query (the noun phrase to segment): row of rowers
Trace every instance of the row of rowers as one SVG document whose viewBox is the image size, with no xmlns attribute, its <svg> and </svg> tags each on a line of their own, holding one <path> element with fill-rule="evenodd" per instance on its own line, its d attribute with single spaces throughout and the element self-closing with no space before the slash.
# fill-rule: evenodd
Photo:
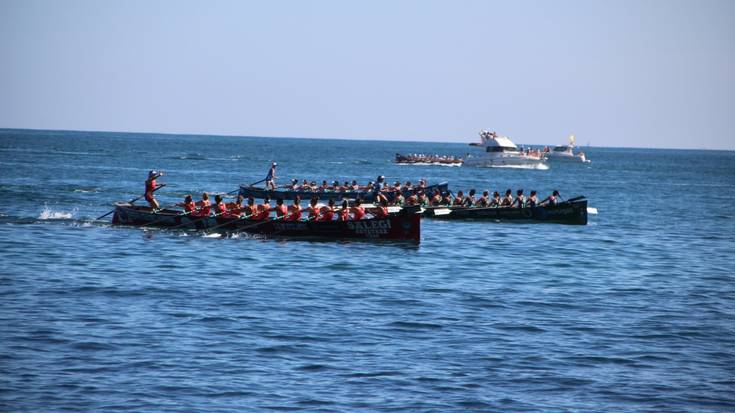
<svg viewBox="0 0 735 413">
<path fill-rule="evenodd" d="M 543 200 L 539 201 L 537 191 L 532 190 L 527 198 L 523 189 L 517 189 L 515 198 L 511 189 L 507 189 L 503 198 L 496 190 L 491 196 L 489 191 L 484 191 L 480 197 L 477 197 L 475 189 L 471 189 L 466 196 L 461 190 L 457 192 L 456 197 L 449 194 L 442 195 L 441 191 L 436 190 L 430 199 L 423 191 L 406 198 L 398 192 L 393 200 L 393 204 L 401 206 L 410 205 L 435 206 L 476 207 L 514 207 L 519 208 L 551 205 L 555 205 L 559 202 L 560 196 L 557 190 Z"/>
<path fill-rule="evenodd" d="M 310 182 L 305 179 L 300 184 L 298 179 L 293 179 L 290 185 L 283 186 L 284 188 L 292 190 L 320 192 L 333 191 L 337 192 L 354 191 L 363 191 L 372 192 L 376 190 L 385 191 L 416 191 L 426 189 L 427 183 L 424 179 L 419 180 L 417 184 L 412 184 L 409 180 L 403 184 L 397 180 L 392 186 L 388 184 L 383 176 L 379 176 L 375 182 L 371 181 L 366 185 L 359 185 L 356 180 L 346 181 L 341 185 L 339 181 L 335 181 L 330 184 L 324 179 L 319 186 L 315 180 Z"/>
<path fill-rule="evenodd" d="M 221 195 L 215 195 L 215 204 L 211 204 L 208 194 L 204 192 L 200 201 L 194 202 L 191 195 L 186 195 L 184 202 L 176 205 L 184 208 L 183 214 L 197 217 L 220 216 L 224 218 L 237 218 L 257 220 L 269 220 L 274 212 L 276 218 L 288 221 L 306 221 L 359 220 L 366 218 L 370 215 L 377 218 L 383 218 L 389 215 L 387 202 L 384 200 L 374 207 L 367 211 L 358 198 L 350 207 L 346 200 L 342 202 L 341 207 L 336 207 L 333 199 L 329 199 L 327 206 L 320 204 L 317 196 L 312 197 L 309 204 L 306 208 L 302 208 L 300 196 L 296 196 L 291 205 L 285 205 L 283 199 L 277 198 L 275 206 L 271 206 L 269 197 L 265 197 L 262 203 L 256 204 L 253 197 L 247 198 L 247 203 L 243 205 L 244 197 L 239 194 L 235 202 L 225 203 Z"/>
</svg>

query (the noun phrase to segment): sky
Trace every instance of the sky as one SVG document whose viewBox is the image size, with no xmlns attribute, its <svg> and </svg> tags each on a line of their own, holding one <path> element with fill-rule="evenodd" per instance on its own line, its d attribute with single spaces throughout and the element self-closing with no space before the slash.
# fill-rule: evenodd
<svg viewBox="0 0 735 413">
<path fill-rule="evenodd" d="M 573 133 L 580 143 L 594 146 L 735 149 L 735 0 L 510 1 L 108 1 L 0 0 L 0 128 L 89 130 L 286 137 L 319 137 L 456 142 L 476 141 L 479 129 L 494 130 L 522 144 L 561 144 Z"/>
</svg>

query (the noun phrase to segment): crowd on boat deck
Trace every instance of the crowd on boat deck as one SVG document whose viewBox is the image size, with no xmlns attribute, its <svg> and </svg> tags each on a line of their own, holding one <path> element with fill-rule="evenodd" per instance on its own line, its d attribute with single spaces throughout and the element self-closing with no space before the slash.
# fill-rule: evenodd
<svg viewBox="0 0 735 413">
<path fill-rule="evenodd" d="M 356 220 L 373 217 L 382 218 L 389 216 L 387 200 L 384 198 L 367 211 L 359 198 L 350 206 L 346 200 L 338 207 L 331 198 L 326 205 L 319 204 L 318 196 L 312 197 L 307 207 L 302 207 L 300 197 L 296 196 L 290 205 L 285 205 L 283 198 L 277 198 L 273 207 L 269 197 L 265 197 L 261 203 L 256 203 L 254 197 L 248 197 L 246 204 L 243 195 L 238 195 L 235 201 L 226 203 L 221 195 L 215 195 L 214 204 L 212 204 L 208 194 L 204 192 L 201 200 L 195 202 L 191 195 L 186 195 L 183 203 L 175 204 L 184 208 L 182 215 L 189 215 L 202 218 L 211 216 L 216 217 L 258 220 L 279 219 L 286 221 L 312 221 L 323 222 L 335 220 L 341 221 Z"/>
<path fill-rule="evenodd" d="M 395 161 L 397 163 L 427 163 L 450 164 L 461 164 L 463 159 L 453 156 L 439 155 L 412 154 L 404 155 L 396 154 Z"/>
</svg>

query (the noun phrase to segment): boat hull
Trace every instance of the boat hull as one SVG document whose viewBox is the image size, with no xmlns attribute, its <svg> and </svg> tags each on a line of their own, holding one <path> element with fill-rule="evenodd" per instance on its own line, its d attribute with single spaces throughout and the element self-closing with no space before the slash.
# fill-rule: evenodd
<svg viewBox="0 0 735 413">
<path fill-rule="evenodd" d="M 548 167 L 545 163 L 545 159 L 540 159 L 515 156 L 485 156 L 480 155 L 476 156 L 469 156 L 464 161 L 463 166 L 472 167 L 510 167 L 532 169 L 547 169 Z"/>
<path fill-rule="evenodd" d="M 321 201 L 332 199 L 336 201 L 344 199 L 355 199 L 359 198 L 366 202 L 374 202 L 377 192 L 355 191 L 306 191 L 279 189 L 274 190 L 242 185 L 240 187 L 239 194 L 246 198 L 251 197 L 258 199 L 263 199 L 267 196 L 271 199 L 276 199 L 293 200 L 297 194 L 303 200 L 307 200 L 314 196 L 318 196 Z M 430 194 L 439 189 L 443 195 L 448 194 L 448 184 L 445 182 L 434 185 L 430 185 L 423 189 L 425 193 Z M 381 193 L 391 202 L 395 197 L 396 191 L 382 191 Z M 404 196 L 410 196 L 412 191 L 408 190 L 403 191 Z"/>
<path fill-rule="evenodd" d="M 581 199 L 570 202 L 563 202 L 557 205 L 520 208 L 500 207 L 491 207 L 487 208 L 477 207 L 429 207 L 424 210 L 423 215 L 428 218 L 464 220 L 468 219 L 531 222 L 542 222 L 577 225 L 584 225 L 588 224 L 587 199 Z"/>
<path fill-rule="evenodd" d="M 112 221 L 116 225 L 143 226 L 224 232 L 244 232 L 269 236 L 338 239 L 378 239 L 411 241 L 418 243 L 420 239 L 420 223 L 421 215 L 411 210 L 406 210 L 383 219 L 373 218 L 356 221 L 329 221 L 325 222 L 303 221 L 285 221 L 281 219 L 258 220 L 214 217 L 193 217 L 174 210 L 164 210 L 153 213 L 149 207 L 131 205 L 127 203 L 117 203 Z"/>
</svg>

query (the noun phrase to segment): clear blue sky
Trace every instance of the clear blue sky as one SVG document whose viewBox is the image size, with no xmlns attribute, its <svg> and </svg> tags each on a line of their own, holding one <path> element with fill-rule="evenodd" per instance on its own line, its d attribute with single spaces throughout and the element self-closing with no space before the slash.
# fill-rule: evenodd
<svg viewBox="0 0 735 413">
<path fill-rule="evenodd" d="M 735 149 L 735 1 L 364 1 L 66 1 L 0 0 L 0 127 L 15 128 L 130 131 L 240 135 L 419 140 L 459 142 L 475 140 L 478 129 L 489 128 L 512 137 L 516 142 L 557 144 L 574 132 L 580 142 L 600 146 L 625 146 Z"/>
</svg>

